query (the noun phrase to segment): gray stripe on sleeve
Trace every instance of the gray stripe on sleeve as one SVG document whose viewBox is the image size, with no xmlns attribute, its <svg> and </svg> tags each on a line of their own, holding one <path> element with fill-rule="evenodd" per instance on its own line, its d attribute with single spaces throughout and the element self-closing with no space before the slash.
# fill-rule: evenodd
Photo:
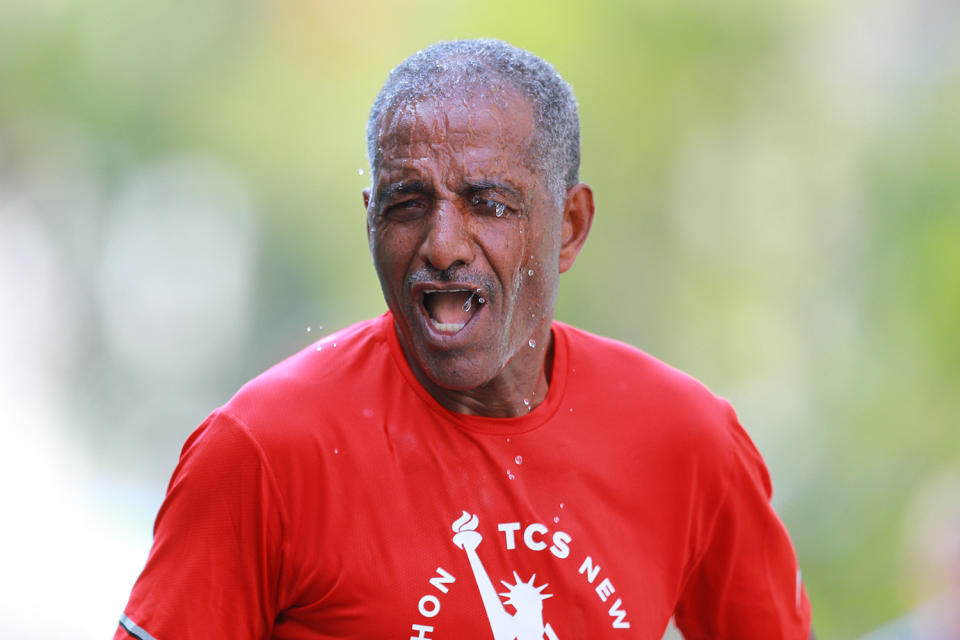
<svg viewBox="0 0 960 640">
<path fill-rule="evenodd" d="M 127 632 L 140 640 L 157 640 L 154 637 L 135 623 L 125 614 L 121 614 L 119 622 Z"/>
</svg>

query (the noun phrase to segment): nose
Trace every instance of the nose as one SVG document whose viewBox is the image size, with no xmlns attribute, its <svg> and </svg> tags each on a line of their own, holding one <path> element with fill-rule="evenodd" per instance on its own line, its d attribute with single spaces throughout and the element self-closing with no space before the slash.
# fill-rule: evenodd
<svg viewBox="0 0 960 640">
<path fill-rule="evenodd" d="M 430 265 L 441 272 L 453 267 L 470 264 L 474 257 L 472 243 L 467 215 L 451 202 L 441 201 L 431 216 L 424 241 L 421 246 L 421 256 Z"/>
</svg>

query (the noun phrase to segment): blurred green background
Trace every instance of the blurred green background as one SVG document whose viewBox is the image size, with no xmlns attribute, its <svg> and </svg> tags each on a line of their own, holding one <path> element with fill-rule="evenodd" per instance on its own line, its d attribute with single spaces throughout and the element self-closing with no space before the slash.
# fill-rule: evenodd
<svg viewBox="0 0 960 640">
<path fill-rule="evenodd" d="M 393 64 L 436 39 L 499 37 L 549 59 L 573 86 L 582 108 L 583 178 L 594 190 L 599 211 L 590 241 L 574 270 L 563 278 L 557 318 L 631 343 L 695 375 L 733 403 L 771 468 L 777 508 L 793 536 L 821 639 L 858 637 L 935 599 L 960 595 L 960 4 L 953 0 L 807 1 L 479 2 L 155 2 L 142 0 L 0 2 L 0 425 L 5 443 L 0 458 L 0 636 L 15 638 L 108 638 L 149 549 L 152 521 L 185 436 L 244 381 L 308 342 L 385 308 L 366 248 L 360 192 L 369 180 L 363 136 L 368 107 Z"/>
</svg>

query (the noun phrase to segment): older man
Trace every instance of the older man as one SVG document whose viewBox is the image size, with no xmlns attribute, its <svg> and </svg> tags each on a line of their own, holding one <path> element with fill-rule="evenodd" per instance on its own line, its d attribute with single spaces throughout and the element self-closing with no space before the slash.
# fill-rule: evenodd
<svg viewBox="0 0 960 640">
<path fill-rule="evenodd" d="M 534 639 L 659 638 L 672 615 L 687 638 L 806 639 L 811 615 L 789 538 L 769 503 L 770 482 L 762 460 L 729 406 L 689 377 L 628 346 L 553 321 L 560 274 L 572 266 L 586 239 L 595 213 L 591 189 L 579 181 L 579 124 L 572 90 L 546 61 L 497 41 L 440 43 L 410 57 L 392 72 L 371 109 L 367 137 L 373 184 L 363 192 L 370 248 L 389 311 L 330 336 L 255 378 L 190 436 L 157 519 L 154 546 L 121 621 L 115 638 L 372 638 L 530 640 Z"/>
</svg>

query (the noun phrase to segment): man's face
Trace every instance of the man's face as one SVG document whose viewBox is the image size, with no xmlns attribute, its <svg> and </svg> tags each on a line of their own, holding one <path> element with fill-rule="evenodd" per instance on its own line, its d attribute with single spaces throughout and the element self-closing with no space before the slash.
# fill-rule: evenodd
<svg viewBox="0 0 960 640">
<path fill-rule="evenodd" d="M 472 389 L 491 382 L 506 369 L 540 368 L 556 301 L 561 224 L 560 209 L 547 190 L 546 179 L 530 152 L 534 139 L 533 111 L 528 101 L 511 92 L 503 92 L 506 109 L 487 99 L 468 98 L 421 101 L 386 114 L 378 141 L 382 160 L 375 170 L 371 195 L 365 194 L 371 252 L 388 307 L 393 312 L 400 340 L 412 367 L 438 386 L 454 390 Z"/>
</svg>

